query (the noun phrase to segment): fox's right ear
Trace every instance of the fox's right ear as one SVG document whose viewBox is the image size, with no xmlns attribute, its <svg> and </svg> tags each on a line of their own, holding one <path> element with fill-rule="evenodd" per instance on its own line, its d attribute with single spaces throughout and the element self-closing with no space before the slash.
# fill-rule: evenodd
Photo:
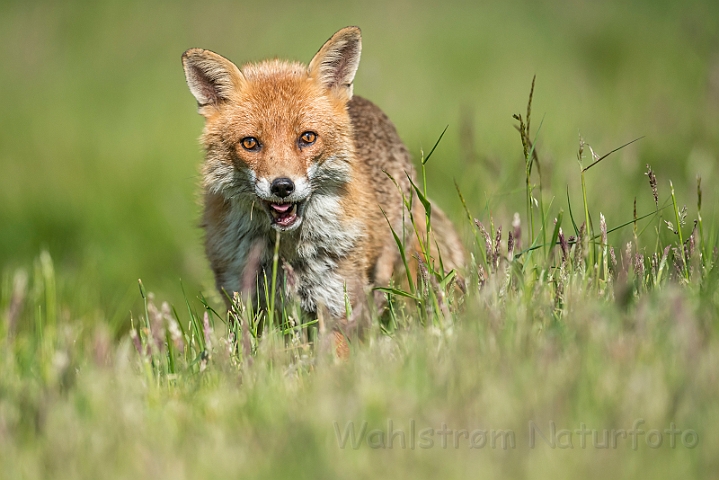
<svg viewBox="0 0 719 480">
<path fill-rule="evenodd" d="M 210 106 L 215 107 L 230 99 L 240 87 L 244 79 L 239 69 L 229 60 L 211 51 L 197 48 L 193 48 L 186 51 L 182 56 L 182 61 L 188 87 L 197 101 L 200 113 L 204 115 L 204 107 Z"/>
</svg>

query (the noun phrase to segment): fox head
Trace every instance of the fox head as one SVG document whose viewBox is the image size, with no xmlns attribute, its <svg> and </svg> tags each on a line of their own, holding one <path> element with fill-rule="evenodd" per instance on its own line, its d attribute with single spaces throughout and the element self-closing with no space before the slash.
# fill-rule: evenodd
<svg viewBox="0 0 719 480">
<path fill-rule="evenodd" d="M 251 209 L 259 205 L 268 215 L 260 220 L 280 231 L 288 231 L 300 228 L 307 205 L 325 195 L 337 194 L 352 175 L 350 166 L 354 156 L 354 144 L 347 104 L 352 97 L 354 77 L 359 63 L 361 51 L 361 33 L 358 27 L 347 27 L 334 34 L 322 47 L 307 66 L 300 63 L 272 60 L 238 67 L 227 59 L 209 50 L 191 49 L 183 53 L 182 60 L 188 87 L 197 101 L 199 112 L 206 120 L 202 138 L 207 157 L 203 169 L 205 190 Z"/>
</svg>

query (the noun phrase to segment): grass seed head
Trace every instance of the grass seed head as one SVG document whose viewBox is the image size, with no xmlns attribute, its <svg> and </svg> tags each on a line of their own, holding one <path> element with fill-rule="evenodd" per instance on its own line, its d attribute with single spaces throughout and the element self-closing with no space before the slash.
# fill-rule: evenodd
<svg viewBox="0 0 719 480">
<path fill-rule="evenodd" d="M 691 258 L 695 250 L 696 242 L 695 238 L 697 230 L 697 220 L 695 220 L 693 228 L 691 233 L 689 237 L 685 242 L 685 246 L 686 258 Z"/>
<path fill-rule="evenodd" d="M 634 256 L 634 271 L 635 275 L 639 281 L 640 285 L 644 283 L 645 273 L 645 266 L 644 264 L 645 260 L 644 255 L 640 253 L 636 253 Z"/>
<path fill-rule="evenodd" d="M 579 228 L 577 237 L 575 241 L 575 260 L 574 258 L 575 265 L 579 265 L 580 263 L 584 261 L 584 243 L 586 235 L 586 222 L 582 222 Z"/>
<path fill-rule="evenodd" d="M 143 356 L 143 352 L 141 340 L 135 328 L 133 326 L 130 330 L 129 334 L 132 342 L 135 348 L 139 355 Z"/>
<path fill-rule="evenodd" d="M 613 246 L 612 245 L 609 249 L 610 257 L 611 264 L 613 272 L 615 272 L 616 273 L 618 265 L 617 259 L 615 254 L 615 250 Z"/>
<path fill-rule="evenodd" d="M 500 225 L 497 229 L 496 234 L 494 246 L 494 250 L 493 257 L 495 269 L 499 268 L 499 264 L 501 257 L 501 244 L 502 228 Z"/>
<path fill-rule="evenodd" d="M 697 205 L 699 213 L 701 211 L 702 201 L 701 176 L 696 176 L 697 182 Z"/>
<path fill-rule="evenodd" d="M 513 218 L 512 224 L 514 241 L 514 245 L 516 250 L 521 251 L 521 219 L 519 213 L 515 211 Z"/>
<path fill-rule="evenodd" d="M 646 174 L 648 177 L 654 200 L 655 206 L 658 210 L 658 197 L 657 180 L 655 175 L 649 164 L 646 164 L 647 170 Z"/>
<path fill-rule="evenodd" d="M 297 286 L 297 277 L 295 272 L 293 268 L 289 262 L 283 261 L 282 264 L 282 268 L 284 272 L 287 286 L 290 291 L 294 291 Z"/>
<path fill-rule="evenodd" d="M 667 245 L 664 249 L 662 257 L 662 261 L 666 261 L 670 250 L 671 249 L 671 245 Z"/>
<path fill-rule="evenodd" d="M 511 230 L 508 234 L 507 257 L 508 261 L 512 261 L 514 254 L 515 243 L 513 233 Z"/>
<path fill-rule="evenodd" d="M 203 333 L 205 344 L 205 350 L 209 352 L 212 348 L 211 343 L 211 337 L 212 331 L 209 320 L 209 315 L 207 311 L 205 311 L 203 317 Z"/>
<path fill-rule="evenodd" d="M 673 263 L 676 273 L 677 277 L 680 278 L 684 276 L 684 267 L 682 258 L 682 251 L 676 247 L 672 247 L 672 250 L 674 259 Z M 682 245 L 682 250 L 684 248 Z"/>
<path fill-rule="evenodd" d="M 480 264 L 477 269 L 478 279 L 478 285 L 480 289 L 485 285 L 487 278 L 487 276 L 484 267 Z"/>
<path fill-rule="evenodd" d="M 687 209 L 686 205 L 684 205 L 680 211 L 679 214 L 679 220 L 680 226 L 682 226 L 686 225 Z"/>
<path fill-rule="evenodd" d="M 169 305 L 167 302 L 163 302 L 161 309 L 163 316 L 167 322 L 168 328 L 168 332 L 170 333 L 170 337 L 174 345 L 178 351 L 184 351 L 184 343 L 182 334 L 180 330 L 179 325 L 177 321 L 171 314 Z"/>
<path fill-rule="evenodd" d="M 560 245 L 562 256 L 562 263 L 565 264 L 569 257 L 569 245 L 561 227 L 560 226 L 558 234 L 558 240 Z"/>
<path fill-rule="evenodd" d="M 655 279 L 658 278 L 658 272 L 660 263 L 658 255 L 655 252 L 651 257 L 651 273 L 654 277 Z"/>
<path fill-rule="evenodd" d="M 485 247 L 487 263 L 489 266 L 494 265 L 494 260 L 493 256 L 494 252 L 492 245 L 492 240 L 490 235 L 482 223 L 482 222 L 477 219 L 474 219 L 475 224 L 480 231 L 485 240 Z"/>
<path fill-rule="evenodd" d="M 604 216 L 601 212 L 600 215 L 600 228 L 601 234 L 602 246 L 606 246 L 607 244 L 607 228 L 606 221 Z"/>
<path fill-rule="evenodd" d="M 148 304 L 147 306 L 150 324 L 151 335 L 158 352 L 162 353 L 165 348 L 165 332 L 164 319 L 162 313 L 157 308 L 154 303 L 154 294 L 148 294 Z"/>
</svg>

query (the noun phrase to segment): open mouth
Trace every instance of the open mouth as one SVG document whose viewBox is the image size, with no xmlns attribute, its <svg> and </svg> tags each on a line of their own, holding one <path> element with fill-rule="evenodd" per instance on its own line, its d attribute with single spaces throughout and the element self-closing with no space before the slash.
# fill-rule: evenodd
<svg viewBox="0 0 719 480">
<path fill-rule="evenodd" d="M 299 217 L 298 212 L 299 204 L 295 203 L 277 203 L 267 202 L 272 220 L 274 224 L 284 229 L 291 227 L 298 221 Z"/>
</svg>

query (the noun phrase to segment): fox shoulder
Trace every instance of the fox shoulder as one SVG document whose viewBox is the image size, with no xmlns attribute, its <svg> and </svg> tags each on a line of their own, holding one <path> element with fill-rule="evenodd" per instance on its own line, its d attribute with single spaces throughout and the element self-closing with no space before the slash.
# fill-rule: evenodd
<svg viewBox="0 0 719 480">
<path fill-rule="evenodd" d="M 380 197 L 384 195 L 395 197 L 398 193 L 397 188 L 389 177 L 397 181 L 404 192 L 409 194 L 409 183 L 406 178 L 407 174 L 414 179 L 414 170 L 409 152 L 399 136 L 393 123 L 381 109 L 370 101 L 359 96 L 354 96 L 347 105 L 352 127 L 356 153 L 358 162 L 367 168 L 368 172 L 378 184 L 376 186 Z"/>
</svg>

